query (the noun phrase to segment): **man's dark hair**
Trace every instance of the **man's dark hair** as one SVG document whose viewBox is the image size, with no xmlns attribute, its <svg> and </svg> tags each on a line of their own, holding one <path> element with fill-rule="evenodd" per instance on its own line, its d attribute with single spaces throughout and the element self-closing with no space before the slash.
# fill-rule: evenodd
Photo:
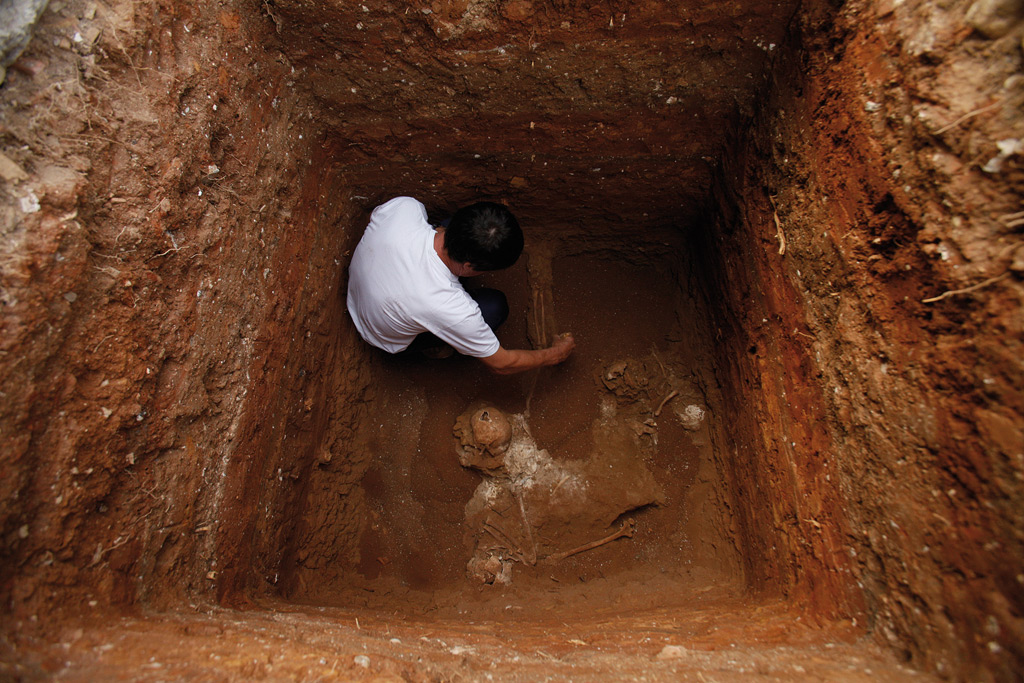
<svg viewBox="0 0 1024 683">
<path fill-rule="evenodd" d="M 449 257 L 459 263 L 468 263 L 477 271 L 491 271 L 507 268 L 514 264 L 522 253 L 524 242 L 523 234 L 516 218 L 505 206 L 491 202 L 478 202 L 455 212 L 445 232 L 444 245 Z"/>
</svg>

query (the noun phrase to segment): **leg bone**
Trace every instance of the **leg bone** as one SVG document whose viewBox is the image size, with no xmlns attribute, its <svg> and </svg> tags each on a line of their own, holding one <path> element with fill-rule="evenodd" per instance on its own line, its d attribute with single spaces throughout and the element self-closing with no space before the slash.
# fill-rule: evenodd
<svg viewBox="0 0 1024 683">
<path fill-rule="evenodd" d="M 635 521 L 631 518 L 625 521 L 617 531 L 607 537 L 581 546 L 571 550 L 550 555 L 544 560 L 547 562 L 557 562 L 576 554 L 596 548 L 611 542 L 621 537 L 632 537 L 635 526 Z"/>
</svg>

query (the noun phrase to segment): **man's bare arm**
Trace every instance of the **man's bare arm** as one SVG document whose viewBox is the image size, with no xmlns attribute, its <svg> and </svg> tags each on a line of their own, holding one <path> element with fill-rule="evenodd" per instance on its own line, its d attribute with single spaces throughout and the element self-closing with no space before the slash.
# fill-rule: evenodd
<svg viewBox="0 0 1024 683">
<path fill-rule="evenodd" d="M 575 347 L 575 342 L 571 334 L 565 334 L 559 336 L 551 347 L 536 350 L 506 349 L 502 347 L 492 356 L 481 358 L 481 361 L 497 374 L 511 374 L 531 370 L 539 367 L 559 364 L 568 358 Z"/>
</svg>

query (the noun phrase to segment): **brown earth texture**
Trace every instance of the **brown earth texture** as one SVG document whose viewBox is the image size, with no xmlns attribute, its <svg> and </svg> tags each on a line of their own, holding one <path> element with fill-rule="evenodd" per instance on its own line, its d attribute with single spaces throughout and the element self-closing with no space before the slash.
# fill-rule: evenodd
<svg viewBox="0 0 1024 683">
<path fill-rule="evenodd" d="M 10 51 L 0 98 L 0 672 L 2 680 L 809 681 L 1014 681 L 1024 672 L 1024 76 L 1022 0 L 641 0 L 428 0 L 408 5 L 382 0 L 49 0 L 24 51 Z M 526 251 L 516 266 L 475 279 L 507 293 L 513 313 L 498 335 L 507 348 L 538 348 L 571 331 L 578 344 L 568 362 L 515 376 L 494 376 L 476 359 L 385 355 L 359 339 L 345 308 L 348 262 L 374 207 L 400 194 L 420 199 L 435 219 L 477 199 L 507 203 L 525 229 Z"/>
</svg>

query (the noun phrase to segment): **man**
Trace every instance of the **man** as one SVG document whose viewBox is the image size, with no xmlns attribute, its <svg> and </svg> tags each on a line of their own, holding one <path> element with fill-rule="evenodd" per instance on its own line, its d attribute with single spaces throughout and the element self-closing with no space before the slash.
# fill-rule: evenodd
<svg viewBox="0 0 1024 683">
<path fill-rule="evenodd" d="M 356 328 L 365 341 L 392 354 L 410 348 L 430 346 L 431 341 L 448 344 L 463 355 L 477 357 L 495 373 L 510 374 L 563 362 L 576 346 L 571 335 L 561 335 L 550 348 L 534 350 L 504 349 L 493 332 L 508 314 L 503 294 L 494 290 L 479 290 L 468 294 L 458 279 L 512 266 L 523 250 L 523 235 L 517 221 L 506 207 L 484 201 L 456 211 L 447 227 L 436 229 L 429 224 L 423 203 L 408 197 L 397 197 L 377 207 L 353 255 L 349 271 L 347 306 Z"/>
</svg>

